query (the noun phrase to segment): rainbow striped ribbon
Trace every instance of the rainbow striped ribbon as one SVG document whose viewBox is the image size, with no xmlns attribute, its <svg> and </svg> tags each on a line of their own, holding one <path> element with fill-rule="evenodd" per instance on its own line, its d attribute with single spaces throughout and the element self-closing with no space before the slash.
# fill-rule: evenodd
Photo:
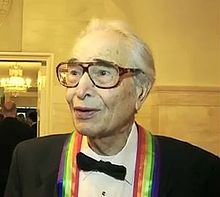
<svg viewBox="0 0 220 197">
<path fill-rule="evenodd" d="M 69 137 L 64 145 L 62 152 L 57 181 L 57 186 L 58 196 L 61 197 L 78 197 L 79 179 L 79 170 L 77 166 L 76 159 L 75 159 L 77 154 L 80 150 L 82 141 L 82 135 L 78 134 L 78 132 L 73 132 L 71 136 Z"/>
<path fill-rule="evenodd" d="M 135 176 L 134 186 L 133 193 L 133 197 L 156 197 L 158 196 L 159 188 L 159 148 L 157 140 L 150 132 L 146 132 L 141 126 L 138 126 L 139 133 L 138 134 L 138 146 L 136 159 Z"/>
<path fill-rule="evenodd" d="M 133 191 L 133 197 L 158 197 L 159 187 L 159 152 L 157 140 L 154 136 L 147 132 L 140 126 L 138 124 L 138 146 L 136 159 L 135 174 L 134 186 Z M 80 152 L 83 137 L 77 132 L 73 132 L 71 136 L 67 140 L 63 147 L 58 176 L 57 183 L 58 197 L 78 197 L 79 183 L 79 170 L 76 163 L 76 156 L 78 152 Z"/>
</svg>

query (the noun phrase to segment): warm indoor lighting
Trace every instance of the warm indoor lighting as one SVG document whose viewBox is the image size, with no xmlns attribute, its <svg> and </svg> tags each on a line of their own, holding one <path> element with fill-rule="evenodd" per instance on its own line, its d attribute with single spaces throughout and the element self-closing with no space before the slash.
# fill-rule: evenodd
<svg viewBox="0 0 220 197">
<path fill-rule="evenodd" d="M 23 78 L 23 71 L 21 67 L 17 65 L 15 65 L 10 68 L 9 69 L 9 76 L 8 78 L 4 78 L 0 79 L 0 86 L 4 88 L 4 92 L 10 92 L 16 95 L 20 92 L 26 92 L 27 90 L 31 85 L 31 79 L 29 78 Z"/>
</svg>

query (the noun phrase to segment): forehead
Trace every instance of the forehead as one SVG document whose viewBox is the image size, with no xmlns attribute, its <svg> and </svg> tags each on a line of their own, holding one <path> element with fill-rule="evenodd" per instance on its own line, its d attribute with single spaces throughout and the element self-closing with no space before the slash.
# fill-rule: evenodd
<svg viewBox="0 0 220 197">
<path fill-rule="evenodd" d="M 105 60 L 112 61 L 118 64 L 123 67 L 129 67 L 130 63 L 130 57 L 128 47 L 124 37 L 116 33 L 112 32 L 95 31 L 87 35 L 78 41 L 74 47 L 73 52 L 73 57 L 78 59 L 80 61 L 90 61 L 93 59 L 97 58 Z"/>
</svg>

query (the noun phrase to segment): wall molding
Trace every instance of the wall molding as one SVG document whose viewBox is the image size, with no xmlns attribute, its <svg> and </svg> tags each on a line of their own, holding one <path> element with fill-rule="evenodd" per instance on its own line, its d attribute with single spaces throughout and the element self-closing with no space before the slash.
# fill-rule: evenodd
<svg viewBox="0 0 220 197">
<path fill-rule="evenodd" d="M 192 106 L 207 106 L 220 107 L 220 87 L 216 87 L 188 86 L 156 86 L 151 90 L 151 95 L 153 102 L 150 103 L 153 105 L 165 105 Z"/>
</svg>

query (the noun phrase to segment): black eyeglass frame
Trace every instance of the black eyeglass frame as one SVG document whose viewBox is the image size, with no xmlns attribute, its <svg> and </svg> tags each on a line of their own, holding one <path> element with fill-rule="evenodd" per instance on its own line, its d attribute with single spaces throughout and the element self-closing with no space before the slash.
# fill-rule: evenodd
<svg viewBox="0 0 220 197">
<path fill-rule="evenodd" d="M 61 82 L 59 73 L 59 69 L 61 65 L 65 64 L 78 63 L 78 65 L 82 67 L 83 70 L 81 78 L 83 76 L 85 72 L 87 73 L 90 79 L 95 86 L 102 89 L 110 89 L 118 86 L 124 78 L 128 78 L 127 77 L 136 75 L 138 73 L 144 73 L 141 69 L 137 68 L 124 68 L 113 62 L 112 62 L 105 60 L 99 59 L 95 59 L 92 61 L 86 61 L 80 62 L 82 61 L 76 61 L 75 59 L 71 59 L 70 61 L 64 62 L 59 63 L 56 67 L 56 72 L 57 78 L 60 84 L 67 88 L 74 88 L 78 86 L 79 82 L 74 85 L 68 85 Z M 98 62 L 103 62 L 112 66 L 116 68 L 116 70 L 118 70 L 119 77 L 118 81 L 115 85 L 107 87 L 103 87 L 96 84 L 91 78 L 88 70 L 90 66 L 94 66 L 93 65 Z M 87 64 L 89 66 L 83 66 L 83 64 Z"/>
</svg>

